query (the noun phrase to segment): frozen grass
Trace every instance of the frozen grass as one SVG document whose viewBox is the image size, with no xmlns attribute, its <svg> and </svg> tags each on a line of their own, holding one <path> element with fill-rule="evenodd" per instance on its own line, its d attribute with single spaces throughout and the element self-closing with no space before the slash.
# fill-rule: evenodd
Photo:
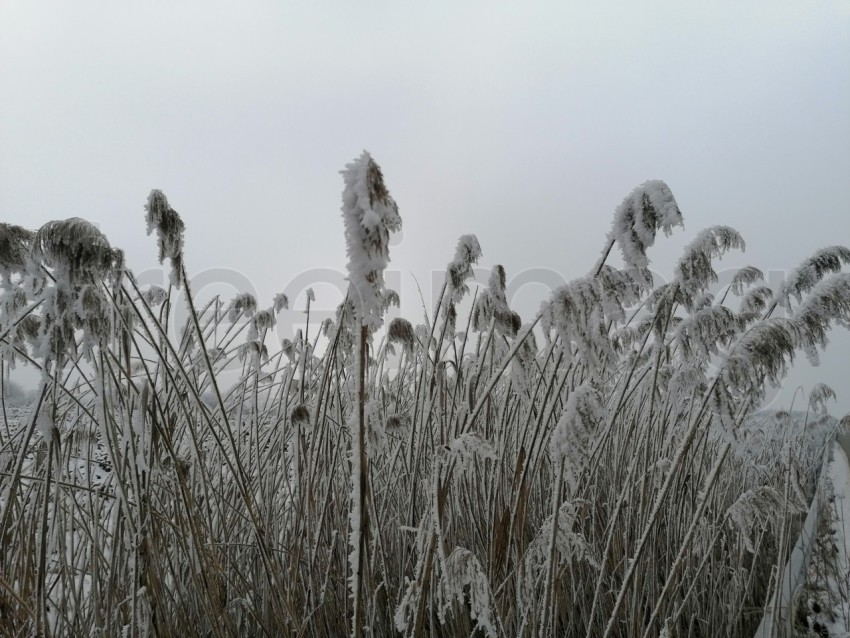
<svg viewBox="0 0 850 638">
<path fill-rule="evenodd" d="M 592 271 L 555 292 L 538 317 L 526 324 L 506 305 L 502 267 L 495 267 L 488 287 L 470 290 L 471 265 L 481 254 L 474 236 L 461 237 L 438 307 L 418 327 L 400 319 L 381 329 L 381 315 L 394 294 L 382 288 L 384 220 L 401 225 L 378 168 L 369 164 L 368 183 L 344 201 L 346 214 L 358 214 L 366 234 L 347 216 L 346 237 L 379 252 L 348 251 L 371 301 L 348 299 L 334 321 L 272 344 L 274 318 L 285 298 L 265 312 L 250 295 L 196 306 L 182 262 L 183 223 L 160 192 L 148 201 L 148 223 L 189 303 L 189 320 L 173 333 L 175 290 L 139 290 L 120 253 L 81 220 L 59 221 L 35 234 L 4 224 L 0 244 L 3 365 L 24 361 L 44 372 L 38 398 L 18 427 L 0 428 L 0 631 L 3 635 L 312 636 L 361 635 L 656 636 L 752 635 L 773 592 L 822 455 L 824 426 L 756 413 L 765 383 L 778 382 L 796 350 L 816 353 L 830 324 L 850 320 L 846 250 L 824 250 L 777 295 L 759 284 L 760 272 L 746 268 L 719 300 L 708 294 L 715 259 L 744 243 L 732 229 L 717 226 L 698 235 L 681 259 L 673 282 L 654 289 L 646 275 L 645 248 L 682 220 L 667 187 L 655 181 L 631 193 L 617 210 L 614 226 Z M 635 269 L 621 271 L 605 263 L 618 245 Z M 241 381 L 222 388 L 221 370 L 240 363 Z M 101 483 L 92 478 L 98 462 L 111 469 Z"/>
</svg>

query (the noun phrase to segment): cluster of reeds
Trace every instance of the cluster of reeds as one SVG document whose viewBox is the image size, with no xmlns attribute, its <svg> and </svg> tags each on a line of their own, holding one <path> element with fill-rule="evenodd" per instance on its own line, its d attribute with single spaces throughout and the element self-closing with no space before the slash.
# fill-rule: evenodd
<svg viewBox="0 0 850 638">
<path fill-rule="evenodd" d="M 53 222 L 35 233 L 11 225 L 0 226 L 0 335 L 4 367 L 23 362 L 42 371 L 41 386 L 26 422 L 0 430 L 0 634 L 173 636 L 308 635 L 702 636 L 751 634 L 770 600 L 820 458 L 818 427 L 797 427 L 784 418 L 753 419 L 767 384 L 778 383 L 797 350 L 816 355 L 831 324 L 850 322 L 850 250 L 827 248 L 805 262 L 778 292 L 764 286 L 757 268 L 743 268 L 719 300 L 712 296 L 715 260 L 744 242 L 730 227 L 710 227 L 689 245 L 670 284 L 654 287 L 646 253 L 659 231 L 670 233 L 682 217 L 669 189 L 661 182 L 644 183 L 619 206 L 601 258 L 590 273 L 554 292 L 537 317 L 524 324 L 506 301 L 504 269 L 495 266 L 486 288 L 472 285 L 472 267 L 482 254 L 474 235 L 461 237 L 436 309 L 417 326 L 402 318 L 383 325 L 384 311 L 398 299 L 383 283 L 389 235 L 402 223 L 376 164 L 366 153 L 346 168 L 343 207 L 352 286 L 335 319 L 274 344 L 275 317 L 288 301 L 280 296 L 265 310 L 250 294 L 196 305 L 183 259 L 183 222 L 158 190 L 148 200 L 146 220 L 173 272 L 169 289 L 140 288 L 117 249 L 83 219 Z M 188 321 L 174 331 L 176 301 L 188 305 Z M 222 370 L 240 368 L 239 382 L 223 388 Z M 622 252 L 624 268 L 608 264 L 615 246 Z"/>
</svg>

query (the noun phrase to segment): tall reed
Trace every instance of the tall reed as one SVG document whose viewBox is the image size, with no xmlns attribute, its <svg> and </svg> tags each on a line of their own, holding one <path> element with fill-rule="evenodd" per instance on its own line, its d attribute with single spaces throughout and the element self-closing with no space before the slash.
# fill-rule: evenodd
<svg viewBox="0 0 850 638">
<path fill-rule="evenodd" d="M 654 285 L 647 254 L 659 231 L 670 234 L 683 220 L 669 187 L 658 181 L 639 186 L 618 206 L 601 257 L 588 273 L 555 291 L 527 323 L 508 305 L 505 269 L 495 265 L 486 286 L 471 282 L 482 249 L 472 234 L 460 238 L 436 306 L 419 326 L 399 317 L 383 328 L 384 312 L 398 297 L 383 284 L 390 235 L 402 222 L 376 163 L 365 153 L 344 169 L 343 218 L 349 257 L 349 292 L 333 321 L 274 343 L 274 320 L 289 302 L 279 295 L 267 310 L 249 295 L 203 301 L 193 296 L 183 254 L 184 222 L 157 190 L 147 200 L 147 223 L 172 274 L 168 288 L 142 287 L 100 231 L 80 218 L 53 222 L 36 232 L 0 224 L 0 352 L 3 368 L 26 364 L 42 372 L 39 393 L 27 413 L 5 414 L 0 443 L 0 634 L 173 636 L 489 635 L 494 636 L 750 635 L 775 594 L 777 575 L 806 504 L 831 423 L 825 416 L 803 426 L 787 416 L 757 413 L 766 385 L 778 384 L 798 351 L 815 358 L 831 325 L 850 323 L 850 250 L 827 247 L 803 263 L 777 292 L 765 286 L 758 268 L 743 268 L 719 299 L 713 295 L 716 259 L 745 243 L 731 227 L 709 227 L 689 244 L 669 284 Z M 238 381 L 225 388 L 224 370 L 240 369 Z M 184 325 L 175 325 L 181 303 L 188 308 Z M 625 266 L 609 264 L 617 249 Z"/>
</svg>

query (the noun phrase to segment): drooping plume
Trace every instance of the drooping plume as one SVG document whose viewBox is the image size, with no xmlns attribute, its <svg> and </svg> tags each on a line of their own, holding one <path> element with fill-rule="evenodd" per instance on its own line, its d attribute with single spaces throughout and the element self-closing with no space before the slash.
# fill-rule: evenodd
<svg viewBox="0 0 850 638">
<path fill-rule="evenodd" d="M 114 270 L 122 265 L 123 259 L 121 252 L 112 248 L 107 239 L 94 225 L 83 219 L 76 217 L 48 222 L 37 231 L 33 243 L 32 256 L 45 266 L 56 271 L 58 276 L 65 277 L 73 284 L 93 281 L 111 274 Z"/>
<path fill-rule="evenodd" d="M 669 236 L 674 226 L 683 226 L 682 214 L 668 186 L 662 181 L 652 180 L 644 183 L 634 189 L 616 209 L 609 237 L 609 242 L 617 242 L 627 268 L 635 270 L 638 274 L 638 279 L 651 286 L 651 277 L 648 270 L 648 259 L 645 251 L 654 244 L 657 232 L 661 230 Z"/>
<path fill-rule="evenodd" d="M 54 361 L 62 359 L 66 354 L 77 350 L 75 330 L 83 330 L 83 356 L 89 356 L 92 346 L 109 336 L 113 324 L 110 306 L 99 285 L 105 280 L 115 280 L 123 267 L 123 252 L 112 248 L 106 237 L 92 224 L 80 217 L 48 222 L 38 230 L 34 238 L 31 256 L 34 262 L 51 271 L 52 286 L 38 286 L 42 304 L 40 308 L 41 315 L 39 344 L 34 352 L 37 357 Z"/>
<path fill-rule="evenodd" d="M 607 419 L 607 412 L 597 389 L 587 383 L 572 392 L 553 432 L 550 441 L 550 452 L 557 461 L 563 461 L 569 484 L 573 487 L 587 461 L 597 429 Z"/>
<path fill-rule="evenodd" d="M 712 226 L 701 231 L 693 241 L 686 247 L 684 256 L 678 262 L 675 273 L 675 281 L 678 286 L 684 305 L 689 309 L 693 308 L 693 303 L 696 298 L 705 291 L 708 285 L 718 281 L 718 276 L 713 267 L 712 260 L 720 257 L 731 249 L 745 250 L 745 243 L 738 231 L 726 226 Z"/>
<path fill-rule="evenodd" d="M 7 278 L 11 272 L 21 271 L 25 268 L 31 249 L 35 233 L 20 226 L 0 222 L 0 269 Z"/>
<path fill-rule="evenodd" d="M 819 361 L 818 348 L 825 348 L 828 342 L 827 333 L 833 323 L 850 330 L 850 273 L 836 273 L 824 279 L 815 285 L 808 296 L 804 299 L 797 309 L 793 319 L 799 331 L 800 346 L 813 365 L 818 365 Z"/>
<path fill-rule="evenodd" d="M 447 265 L 446 280 L 446 285 L 449 302 L 455 304 L 469 291 L 466 281 L 474 276 L 472 267 L 483 254 L 476 236 L 468 233 L 459 238 L 453 260 Z"/>
<path fill-rule="evenodd" d="M 170 281 L 175 287 L 179 287 L 183 258 L 183 249 L 185 225 L 177 212 L 169 206 L 167 198 L 161 191 L 154 189 L 150 194 L 145 208 L 146 212 L 147 234 L 150 235 L 155 229 L 157 233 L 159 252 L 159 262 L 162 263 L 167 256 L 171 263 Z"/>
<path fill-rule="evenodd" d="M 791 272 L 788 278 L 774 295 L 773 303 L 790 309 L 790 302 L 793 297 L 800 304 L 803 294 L 812 290 L 827 274 L 840 272 L 843 265 L 850 265 L 850 249 L 840 246 L 830 246 L 817 251 Z"/>
</svg>

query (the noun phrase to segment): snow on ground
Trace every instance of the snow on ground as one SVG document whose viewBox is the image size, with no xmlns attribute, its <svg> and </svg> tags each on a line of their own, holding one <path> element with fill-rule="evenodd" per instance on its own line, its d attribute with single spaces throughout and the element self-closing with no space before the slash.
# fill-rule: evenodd
<svg viewBox="0 0 850 638">
<path fill-rule="evenodd" d="M 839 444 L 835 443 L 829 470 L 829 476 L 833 491 L 833 498 L 830 503 L 834 524 L 834 540 L 836 549 L 835 562 L 836 575 L 833 579 L 837 594 L 841 594 L 841 600 L 836 602 L 833 608 L 834 620 L 826 625 L 832 636 L 850 636 L 850 602 L 847 597 L 850 590 L 850 462 Z"/>
<path fill-rule="evenodd" d="M 799 602 L 795 635 L 841 638 L 850 638 L 850 463 L 844 449 L 836 441 L 833 445 L 832 458 L 828 465 L 826 492 L 824 496 L 817 541 L 813 553 L 802 598 Z"/>
<path fill-rule="evenodd" d="M 89 458 L 77 457 L 68 458 L 66 468 L 58 478 L 68 487 L 79 487 L 85 489 L 95 489 L 107 487 L 112 475 L 110 462 L 103 444 L 97 437 L 92 437 Z M 11 476 L 14 468 L 17 451 L 20 441 L 31 422 L 34 405 L 6 405 L 5 415 L 0 414 L 0 486 L 4 485 L 4 480 Z M 42 480 L 36 459 L 38 446 L 32 444 L 40 442 L 42 435 L 37 427 L 21 468 L 22 484 L 26 485 L 35 478 L 32 474 L 39 474 L 38 480 Z M 0 488 L 0 505 L 2 505 L 3 492 Z"/>
</svg>

